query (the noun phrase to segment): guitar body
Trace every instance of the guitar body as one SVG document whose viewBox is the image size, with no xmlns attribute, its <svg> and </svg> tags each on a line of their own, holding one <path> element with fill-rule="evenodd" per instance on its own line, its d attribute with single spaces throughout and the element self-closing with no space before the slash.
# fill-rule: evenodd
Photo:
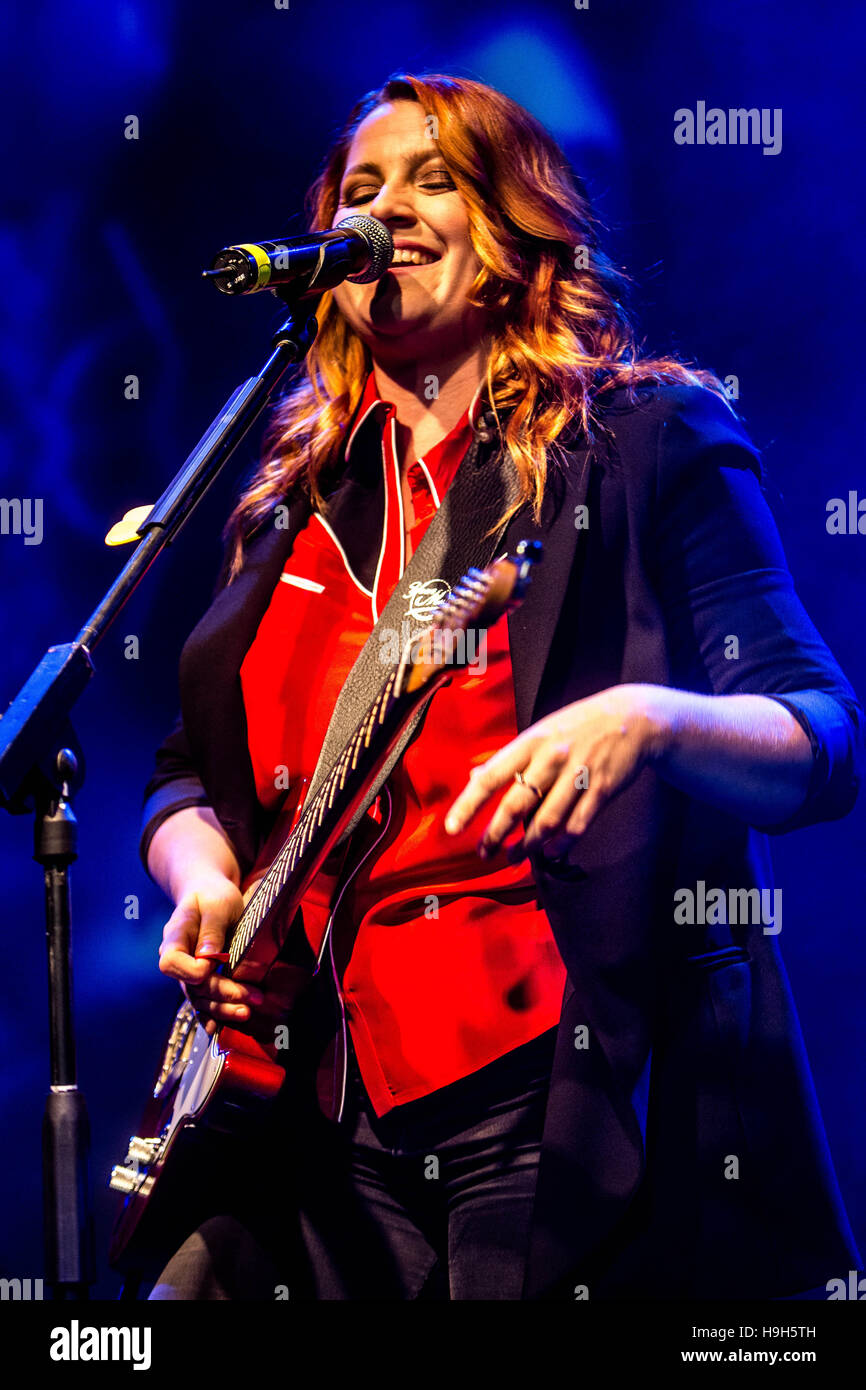
<svg viewBox="0 0 866 1390">
<path fill-rule="evenodd" d="M 339 1022 L 330 1002 L 331 985 L 327 971 L 319 973 L 299 918 L 271 935 L 277 953 L 269 966 L 262 951 L 254 965 L 241 964 L 232 978 L 256 980 L 278 1003 L 275 1011 L 257 1011 L 250 1021 L 250 1033 L 223 1025 L 211 1036 L 200 1023 L 191 1004 L 185 1000 L 175 1016 L 138 1134 L 130 1138 L 126 1160 L 112 1170 L 110 1185 L 126 1195 L 113 1232 L 109 1253 L 110 1265 L 124 1272 L 157 1272 L 167 1252 L 217 1209 L 220 1171 L 229 1168 L 234 1148 L 266 1121 L 269 1105 L 282 1090 L 290 1064 L 314 1077 L 318 1058 L 328 1058 L 322 1074 L 331 1078 L 336 1063 L 333 1091 L 341 1089 L 344 1058 L 335 1040 Z M 294 798 L 282 810 L 256 864 L 240 887 L 247 900 L 300 816 L 302 803 Z M 323 912 L 327 909 L 346 853 L 345 846 L 319 871 L 311 896 Z M 300 1048 L 295 1037 L 297 1014 L 303 1015 Z M 293 909 L 291 902 L 283 908 L 283 920 Z M 328 1106 L 328 1085 L 323 1092 L 323 1108 Z"/>
<path fill-rule="evenodd" d="M 167 1044 L 165 1059 L 140 1126 L 140 1135 L 131 1137 L 125 1164 L 112 1170 L 112 1186 L 128 1193 L 115 1225 L 109 1255 L 112 1266 L 125 1271 L 144 1272 L 165 1250 L 168 1231 L 175 1230 L 178 1244 L 209 1213 L 201 1208 L 209 1202 L 202 1189 L 203 1174 L 212 1172 L 221 1134 L 236 1133 L 238 1119 L 255 1108 L 256 1101 L 272 1099 L 280 1090 L 285 1073 L 267 1057 L 256 1055 L 247 1038 L 211 1037 L 198 1022 L 191 1005 L 185 1002 L 177 1013 Z M 217 1144 L 204 1142 L 212 1136 Z"/>
</svg>

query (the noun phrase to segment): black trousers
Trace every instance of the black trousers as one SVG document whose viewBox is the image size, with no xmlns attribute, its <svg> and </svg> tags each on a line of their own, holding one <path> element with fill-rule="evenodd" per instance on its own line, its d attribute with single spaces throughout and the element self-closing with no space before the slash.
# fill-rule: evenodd
<svg viewBox="0 0 866 1390">
<path fill-rule="evenodd" d="M 209 1220 L 190 1237 L 163 1270 L 151 1294 L 151 1299 L 435 1300 L 516 1300 L 521 1297 L 556 1028 L 452 1085 L 376 1118 L 352 1053 L 345 1106 L 341 1124 L 333 1124 L 311 1108 L 299 1111 L 297 1098 L 286 1106 L 279 1128 L 269 1143 L 270 1159 L 258 1185 L 259 1204 L 249 1200 Z M 275 1197 L 284 1182 L 290 1189 L 282 1205 Z"/>
</svg>

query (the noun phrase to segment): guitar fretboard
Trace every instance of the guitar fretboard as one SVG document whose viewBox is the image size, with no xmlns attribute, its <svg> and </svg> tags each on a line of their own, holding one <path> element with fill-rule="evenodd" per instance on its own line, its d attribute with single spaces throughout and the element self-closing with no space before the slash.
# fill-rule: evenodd
<svg viewBox="0 0 866 1390">
<path fill-rule="evenodd" d="M 229 967 L 234 970 L 249 949 L 259 929 L 308 860 L 314 846 L 318 846 L 323 830 L 332 822 L 334 809 L 351 773 L 355 771 L 362 750 L 368 747 L 376 727 L 382 727 L 400 698 L 394 691 L 400 667 L 395 667 L 359 726 L 334 763 L 315 794 L 304 808 L 294 828 L 250 899 L 236 925 L 229 949 Z"/>
</svg>

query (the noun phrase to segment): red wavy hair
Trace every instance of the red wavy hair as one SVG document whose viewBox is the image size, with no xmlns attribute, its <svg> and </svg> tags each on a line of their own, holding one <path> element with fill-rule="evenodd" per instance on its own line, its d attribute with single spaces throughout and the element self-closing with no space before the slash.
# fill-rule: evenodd
<svg viewBox="0 0 866 1390">
<path fill-rule="evenodd" d="M 469 302 L 487 310 L 493 339 L 486 372 L 486 398 L 499 423 L 501 439 L 519 474 L 521 494 L 509 514 L 529 500 L 537 517 L 556 440 L 573 418 L 592 439 L 595 401 L 607 390 L 652 379 L 703 384 L 725 396 L 718 378 L 672 357 L 641 357 L 622 299 L 628 278 L 613 267 L 599 244 L 598 226 L 585 192 L 553 138 L 529 112 L 499 91 L 477 81 L 441 74 L 398 74 L 357 102 L 304 200 L 310 229 L 332 226 L 348 152 L 358 126 L 380 104 L 404 100 L 417 101 L 427 116 L 434 116 L 439 150 L 468 211 L 470 237 L 481 266 L 468 295 Z M 317 508 L 327 507 L 319 487 L 326 469 L 339 464 L 341 446 L 372 366 L 369 353 L 326 292 L 316 312 L 320 332 L 288 391 L 272 412 L 258 469 L 240 496 L 226 526 L 228 582 L 242 567 L 245 541 L 298 485 L 307 489 Z"/>
</svg>

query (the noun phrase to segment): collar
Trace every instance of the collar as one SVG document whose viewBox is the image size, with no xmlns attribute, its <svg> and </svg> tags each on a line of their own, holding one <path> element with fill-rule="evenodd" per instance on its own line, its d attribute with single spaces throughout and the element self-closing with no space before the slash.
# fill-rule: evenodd
<svg viewBox="0 0 866 1390">
<path fill-rule="evenodd" d="M 363 392 L 347 442 L 344 457 L 349 460 L 352 447 L 359 432 L 370 421 L 377 421 L 380 436 L 388 421 L 396 415 L 396 406 L 380 397 L 375 378 L 375 373 L 371 369 L 366 378 Z M 444 444 L 455 442 L 464 431 L 477 432 L 482 440 L 486 442 L 492 437 L 496 424 L 492 411 L 482 411 L 481 397 L 485 384 L 482 380 L 466 411 L 447 436 L 427 454 L 438 452 Z"/>
</svg>

